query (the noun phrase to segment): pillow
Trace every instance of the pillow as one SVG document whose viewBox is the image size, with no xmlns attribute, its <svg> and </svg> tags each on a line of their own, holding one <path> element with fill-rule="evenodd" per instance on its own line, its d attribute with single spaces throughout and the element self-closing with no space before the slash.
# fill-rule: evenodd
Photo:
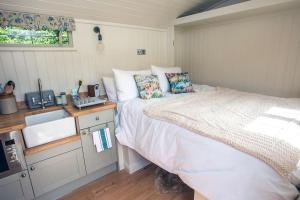
<svg viewBox="0 0 300 200">
<path fill-rule="evenodd" d="M 120 101 L 124 101 L 129 100 L 135 98 L 139 96 L 137 88 L 135 81 L 133 77 L 134 74 L 143 74 L 150 75 L 152 71 L 148 70 L 144 70 L 130 71 L 115 69 L 111 70 L 113 71 L 115 80 L 116 87 L 118 100 Z"/>
<path fill-rule="evenodd" d="M 140 97 L 140 98 L 145 99 L 158 98 L 163 97 L 163 93 L 162 92 L 159 85 L 159 81 L 156 75 L 134 75 L 134 78 L 136 82 Z"/>
<path fill-rule="evenodd" d="M 102 79 L 106 93 L 109 100 L 109 101 L 113 102 L 117 102 L 117 93 L 115 85 L 114 78 L 110 77 L 103 77 Z"/>
<path fill-rule="evenodd" d="M 166 92 L 170 91 L 170 86 L 165 74 L 166 73 L 181 73 L 182 71 L 180 67 L 169 67 L 171 68 L 160 67 L 152 65 L 151 68 L 152 74 L 157 75 L 160 85 L 161 90 L 165 93 Z"/>
<path fill-rule="evenodd" d="M 170 84 L 171 92 L 176 94 L 181 93 L 185 93 L 194 92 L 192 85 L 192 83 L 187 72 L 183 73 L 166 73 L 166 76 Z"/>
</svg>

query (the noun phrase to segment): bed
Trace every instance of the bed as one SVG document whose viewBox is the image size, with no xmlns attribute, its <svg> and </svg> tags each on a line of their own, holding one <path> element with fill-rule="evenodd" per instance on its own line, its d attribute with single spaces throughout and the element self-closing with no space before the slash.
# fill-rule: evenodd
<svg viewBox="0 0 300 200">
<path fill-rule="evenodd" d="M 217 200 L 221 199 L 228 200 L 251 200 L 255 199 L 274 200 L 292 200 L 296 199 L 299 193 L 294 185 L 287 179 L 282 177 L 272 168 L 262 161 L 221 142 L 200 135 L 171 123 L 164 121 L 151 118 L 145 115 L 143 111 L 146 107 L 163 99 L 144 100 L 137 98 L 118 104 L 118 117 L 119 121 L 116 131 L 118 139 L 120 143 L 133 149 L 147 159 L 159 166 L 172 173 L 178 174 L 181 179 L 188 185 L 196 191 L 195 199 L 208 199 Z M 212 87 L 195 85 L 196 92 L 207 92 L 216 89 Z M 168 94 L 162 99 L 174 98 L 173 94 Z M 298 172 L 294 172 L 299 174 L 300 168 Z"/>
</svg>

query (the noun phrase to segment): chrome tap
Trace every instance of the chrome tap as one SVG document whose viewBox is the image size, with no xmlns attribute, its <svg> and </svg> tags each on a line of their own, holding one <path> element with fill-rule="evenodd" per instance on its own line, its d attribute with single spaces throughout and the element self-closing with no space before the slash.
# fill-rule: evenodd
<svg viewBox="0 0 300 200">
<path fill-rule="evenodd" d="M 40 102 L 39 103 L 44 110 L 45 108 L 45 104 L 48 103 L 48 102 L 44 100 L 43 96 L 42 89 L 41 79 L 39 77 L 38 81 L 38 85 L 40 97 Z"/>
</svg>

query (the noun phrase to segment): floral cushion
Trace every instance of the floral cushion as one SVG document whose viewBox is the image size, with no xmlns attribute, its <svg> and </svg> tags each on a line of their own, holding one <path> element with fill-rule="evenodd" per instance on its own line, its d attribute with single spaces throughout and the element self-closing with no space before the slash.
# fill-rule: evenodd
<svg viewBox="0 0 300 200">
<path fill-rule="evenodd" d="M 171 92 L 176 94 L 181 93 L 185 93 L 194 92 L 191 81 L 187 72 L 183 73 L 166 73 L 166 76 L 169 82 L 170 86 Z"/>
<path fill-rule="evenodd" d="M 144 99 L 159 98 L 164 96 L 161 90 L 159 85 L 159 81 L 156 75 L 134 75 L 134 78 L 136 82 L 139 93 L 140 98 Z"/>
</svg>

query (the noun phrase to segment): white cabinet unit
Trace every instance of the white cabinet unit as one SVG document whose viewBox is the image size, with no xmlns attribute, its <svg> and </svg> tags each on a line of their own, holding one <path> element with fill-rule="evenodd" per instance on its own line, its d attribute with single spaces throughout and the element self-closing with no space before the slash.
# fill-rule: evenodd
<svg viewBox="0 0 300 200">
<path fill-rule="evenodd" d="M 34 197 L 29 177 L 27 170 L 25 170 L 16 174 L 0 179 L 0 199 L 7 200 L 32 200 Z"/>
</svg>

